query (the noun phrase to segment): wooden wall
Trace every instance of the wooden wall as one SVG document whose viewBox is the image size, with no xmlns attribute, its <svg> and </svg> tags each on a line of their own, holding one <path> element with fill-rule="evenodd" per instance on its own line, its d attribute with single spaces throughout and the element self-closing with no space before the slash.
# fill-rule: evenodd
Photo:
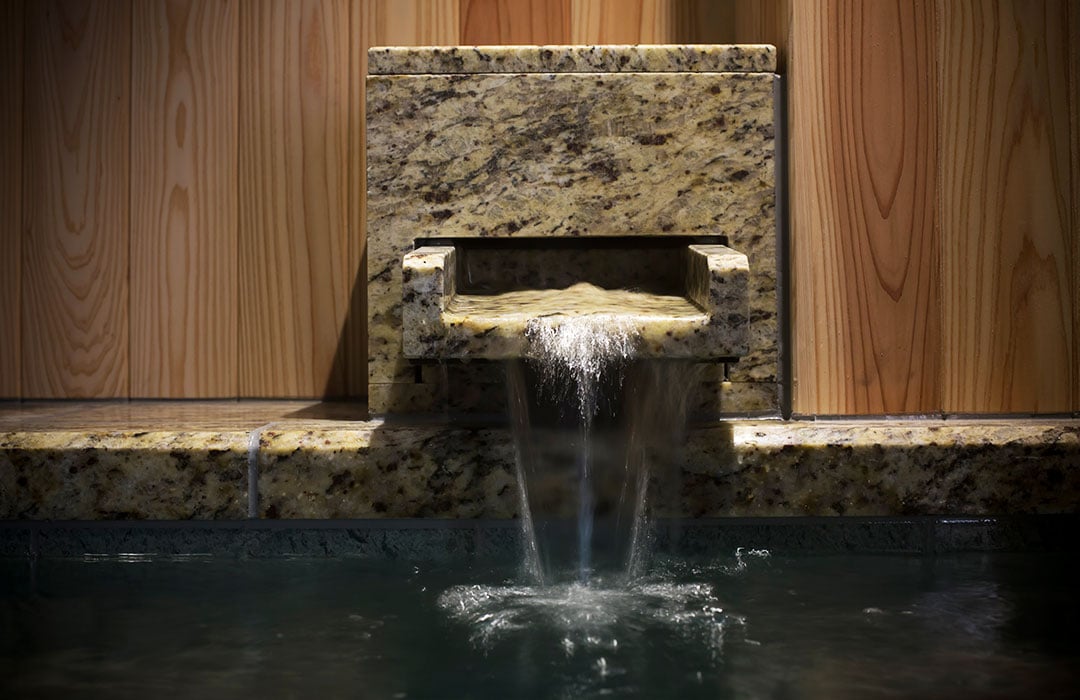
<svg viewBox="0 0 1080 700">
<path fill-rule="evenodd" d="M 277 397 L 363 396 L 365 388 L 363 79 L 367 46 L 383 44 L 766 42 L 778 45 L 788 82 L 794 407 L 799 414 L 1080 411 L 1080 138 L 1080 11 L 1061 0 L 580 0 L 0 0 L 0 92 L 0 193 L 0 397 Z"/>
<path fill-rule="evenodd" d="M 795 410 L 802 413 L 1063 412 L 1080 410 L 1080 195 L 1079 8 L 1065 0 L 909 0 L 893 3 L 852 0 L 791 1 L 788 46 L 790 93 Z"/>
</svg>

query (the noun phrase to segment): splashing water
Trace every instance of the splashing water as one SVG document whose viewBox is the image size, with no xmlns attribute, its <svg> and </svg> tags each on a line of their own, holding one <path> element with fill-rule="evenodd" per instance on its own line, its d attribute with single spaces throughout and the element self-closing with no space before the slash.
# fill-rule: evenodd
<svg viewBox="0 0 1080 700">
<path fill-rule="evenodd" d="M 473 631 L 471 640 L 483 649 L 516 632 L 543 629 L 557 637 L 566 656 L 587 651 L 616 651 L 620 644 L 618 636 L 622 635 L 624 648 L 634 635 L 648 628 L 665 627 L 689 637 L 697 637 L 717 655 L 721 654 L 725 627 L 744 624 L 741 618 L 724 612 L 710 585 L 701 583 L 646 582 L 642 580 L 615 587 L 601 581 L 588 585 L 572 583 L 549 586 L 494 586 L 474 585 L 453 587 L 440 596 L 439 605 L 455 619 L 467 623 Z"/>
<path fill-rule="evenodd" d="M 443 592 L 437 601 L 446 616 L 468 629 L 471 644 L 486 654 L 497 655 L 516 644 L 537 658 L 550 658 L 553 687 L 565 686 L 557 697 L 595 697 L 610 694 L 640 694 L 633 690 L 642 668 L 656 649 L 681 648 L 690 653 L 698 665 L 697 684 L 701 687 L 704 674 L 724 664 L 727 646 L 742 649 L 760 644 L 748 636 L 750 628 L 744 616 L 726 609 L 717 590 L 724 590 L 722 580 L 742 578 L 749 568 L 767 566 L 767 550 L 737 550 L 734 557 L 700 562 L 696 565 L 679 558 L 660 558 L 647 575 L 630 579 L 624 575 L 595 575 L 587 583 L 573 582 L 548 585 L 458 585 Z M 698 576 L 713 583 L 687 581 L 687 576 Z"/>
<path fill-rule="evenodd" d="M 531 320 L 526 326 L 526 336 L 530 344 L 530 357 L 542 367 L 542 378 L 546 387 L 558 396 L 574 388 L 582 423 L 590 424 L 597 411 L 597 388 L 605 372 L 617 365 L 631 359 L 636 354 L 637 338 L 633 316 L 608 313 L 573 316 L 548 316 Z"/>
</svg>

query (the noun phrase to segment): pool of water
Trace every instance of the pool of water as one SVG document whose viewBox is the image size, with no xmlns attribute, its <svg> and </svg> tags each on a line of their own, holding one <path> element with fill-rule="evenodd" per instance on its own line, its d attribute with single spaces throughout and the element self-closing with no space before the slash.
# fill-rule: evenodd
<svg viewBox="0 0 1080 700">
<path fill-rule="evenodd" d="M 1080 682 L 1080 643 L 1077 636 L 1079 569 L 1071 554 L 779 555 L 743 550 L 709 558 L 663 557 L 654 560 L 646 575 L 632 582 L 602 576 L 586 586 L 568 583 L 541 589 L 524 585 L 514 565 L 420 564 L 352 559 L 237 559 L 207 556 L 90 556 L 78 559 L 0 560 L 0 697 L 337 698 L 675 697 L 680 698 L 949 698 L 1074 697 Z"/>
</svg>

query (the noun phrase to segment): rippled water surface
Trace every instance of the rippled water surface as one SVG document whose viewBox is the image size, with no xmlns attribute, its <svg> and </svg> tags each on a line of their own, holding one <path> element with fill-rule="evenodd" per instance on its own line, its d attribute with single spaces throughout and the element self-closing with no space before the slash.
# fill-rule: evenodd
<svg viewBox="0 0 1080 700">
<path fill-rule="evenodd" d="M 631 582 L 609 577 L 545 587 L 526 586 L 514 567 L 408 565 L 356 560 L 259 560 L 108 558 L 40 562 L 33 570 L 25 561 L 0 561 L 0 697 L 505 698 L 517 697 L 900 698 L 1074 697 L 1080 685 L 1076 590 L 1080 589 L 1077 565 L 1067 555 L 833 556 L 782 557 L 744 551 L 706 560 L 656 558 L 647 574 Z"/>
</svg>

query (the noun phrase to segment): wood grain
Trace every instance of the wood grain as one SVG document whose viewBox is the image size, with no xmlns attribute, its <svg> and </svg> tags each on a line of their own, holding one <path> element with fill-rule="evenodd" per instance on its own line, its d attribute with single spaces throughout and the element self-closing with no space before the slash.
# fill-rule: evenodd
<svg viewBox="0 0 1080 700">
<path fill-rule="evenodd" d="M 797 413 L 1080 411 L 1080 41 L 1080 10 L 1065 0 L 932 0 L 895 5 L 844 0 L 363 0 L 331 0 L 87 2 L 8 0 L 0 7 L 0 141 L 0 315 L 0 397 L 229 396 L 315 396 L 366 393 L 363 82 L 368 45 L 490 43 L 726 41 L 774 43 L 788 69 Z"/>
<path fill-rule="evenodd" d="M 144 0 L 135 4 L 133 19 L 131 253 L 131 394 L 136 397 L 231 397 L 237 395 L 237 164 L 238 40 L 237 3 L 212 0 Z"/>
<path fill-rule="evenodd" d="M 128 394 L 128 274 L 129 114 L 131 6 L 126 1 L 104 2 L 82 1 L 28 2 L 27 13 L 24 131 L 24 267 L 23 271 L 22 394 L 29 398 L 123 397 Z"/>
<path fill-rule="evenodd" d="M 365 111 L 364 78 L 367 72 L 366 54 L 368 47 L 384 45 L 454 45 L 462 43 L 459 38 L 461 26 L 458 2 L 447 0 L 365 0 L 363 4 L 351 6 L 351 19 L 353 43 L 351 49 L 350 135 L 349 186 L 350 193 L 349 282 L 351 292 L 346 324 L 346 342 L 339 349 L 346 367 L 348 396 L 363 397 L 367 395 L 367 326 L 366 223 L 365 210 L 366 190 Z"/>
<path fill-rule="evenodd" d="M 461 43 L 468 45 L 535 44 L 567 44 L 570 39 L 570 0 L 461 0 Z"/>
<path fill-rule="evenodd" d="M 777 47 L 778 73 L 786 74 L 788 47 L 790 43 L 792 0 L 734 0 L 734 42 L 739 43 L 762 43 L 771 44 Z"/>
<path fill-rule="evenodd" d="M 459 0 L 364 0 L 364 11 L 363 32 L 369 46 L 459 45 L 461 24 Z"/>
<path fill-rule="evenodd" d="M 671 41 L 675 43 L 707 44 L 711 43 L 726 44 L 735 43 L 736 19 L 736 0 L 681 0 L 675 4 L 675 25 Z"/>
<path fill-rule="evenodd" d="M 1080 174 L 1080 113 L 1080 42 L 1075 39 L 1080 36 L 1080 8 L 1073 4 L 1067 4 L 1066 9 L 1068 17 L 1067 27 L 1069 40 L 1069 65 L 1070 122 L 1071 140 L 1072 208 L 1073 224 L 1071 232 L 1073 266 L 1080 266 Z M 1080 355 L 1080 274 L 1073 274 L 1073 347 L 1074 357 Z M 1074 382 L 1071 409 L 1075 412 L 1080 412 L 1080 376 L 1074 376 Z"/>
<path fill-rule="evenodd" d="M 367 72 L 367 38 L 364 31 L 366 7 L 362 4 L 355 3 L 350 6 L 349 112 L 348 211 L 349 216 L 347 286 L 350 290 L 349 302 L 346 314 L 344 339 L 338 345 L 338 352 L 345 354 L 342 361 L 345 371 L 346 393 L 349 397 L 362 398 L 367 396 L 367 292 L 366 255 L 366 152 L 365 79 Z"/>
<path fill-rule="evenodd" d="M 673 43 L 678 22 L 677 17 L 678 0 L 571 0 L 570 13 L 570 42 L 574 44 L 610 44 Z"/>
<path fill-rule="evenodd" d="M 934 7 L 928 2 L 864 3 L 853 0 L 818 0 L 793 3 L 793 32 L 790 61 L 792 111 L 799 116 L 792 124 L 792 218 L 795 338 L 794 411 L 804 414 L 903 413 L 933 411 L 941 405 L 938 378 L 940 317 L 937 224 L 935 220 L 936 147 Z"/>
<path fill-rule="evenodd" d="M 349 121 L 349 16 L 347 0 L 305 0 L 294 2 L 254 2 L 241 5 L 239 188 L 239 393 L 247 397 L 314 397 L 345 394 L 345 372 L 339 347 L 348 303 L 349 287 L 348 133 Z"/>
<path fill-rule="evenodd" d="M 20 398 L 21 332 L 20 314 L 21 300 L 20 288 L 21 280 L 22 146 L 23 68 L 24 4 L 22 0 L 0 3 L 0 95 L 6 96 L 0 102 L 0 163 L 5 164 L 0 170 L 0 399 Z"/>
<path fill-rule="evenodd" d="M 940 38 L 942 102 L 941 203 L 944 318 L 943 348 L 944 404 L 946 411 L 1034 412 L 1065 411 L 1074 408 L 1078 375 L 1075 281 L 1080 275 L 1074 248 L 1078 225 L 1075 206 L 1075 139 L 1070 122 L 1069 86 L 1077 77 L 1070 74 L 1070 47 L 1068 3 L 1063 0 L 999 0 L 991 1 L 942 2 Z"/>
</svg>

